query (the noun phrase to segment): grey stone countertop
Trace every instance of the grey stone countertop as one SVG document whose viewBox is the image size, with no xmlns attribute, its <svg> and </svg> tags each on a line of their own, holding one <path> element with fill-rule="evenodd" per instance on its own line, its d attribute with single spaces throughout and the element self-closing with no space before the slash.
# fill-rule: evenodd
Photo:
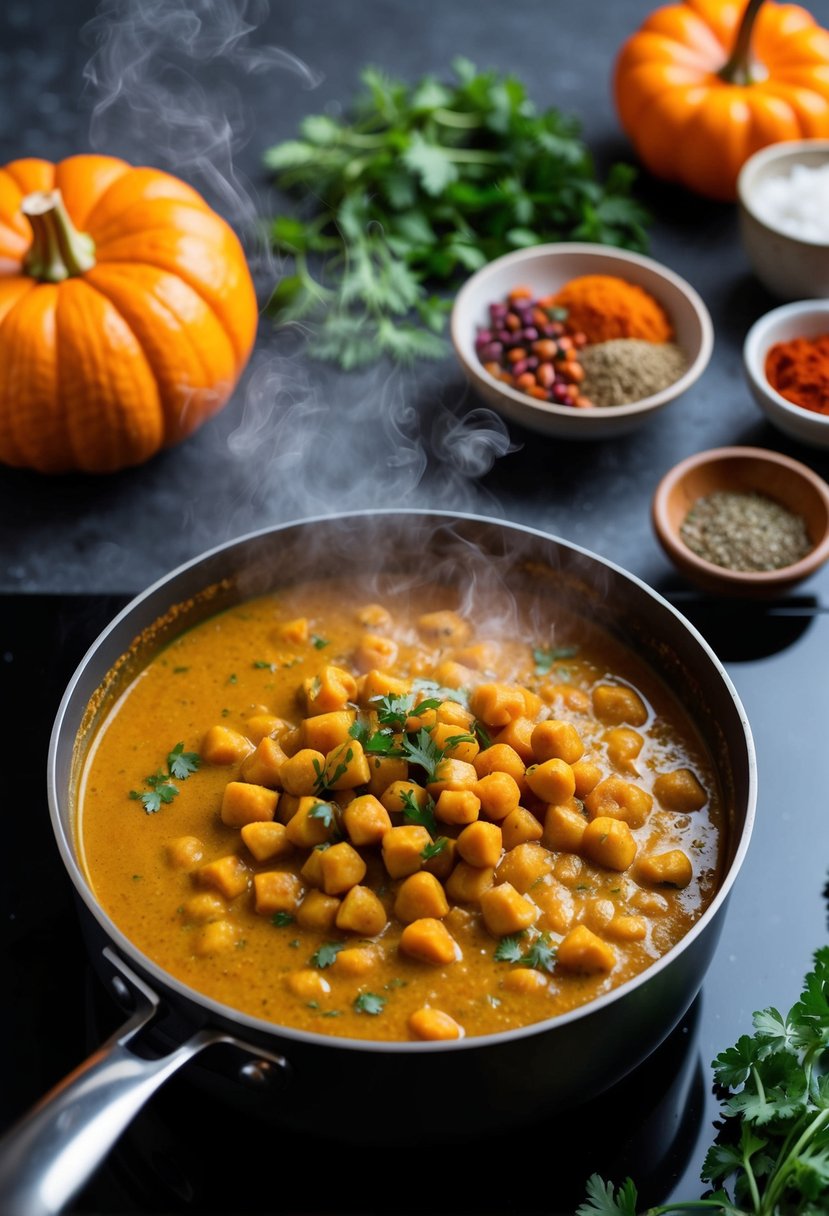
<svg viewBox="0 0 829 1216">
<path fill-rule="evenodd" d="M 47 476 L 0 467 L 0 590 L 7 592 L 136 591 L 208 547 L 258 528 L 309 515 L 365 508 L 428 507 L 478 512 L 536 526 L 611 558 L 657 587 L 675 577 L 651 533 L 648 506 L 657 480 L 673 463 L 695 451 L 724 444 L 751 444 L 787 451 L 825 475 L 829 457 L 789 441 L 763 421 L 743 381 L 742 340 L 752 321 L 775 303 L 753 279 L 739 242 L 735 207 L 707 202 L 641 174 L 636 192 L 653 213 L 650 253 L 694 284 L 715 320 L 715 350 L 707 371 L 681 401 L 623 439 L 593 443 L 555 441 L 504 423 L 469 391 L 452 356 L 405 371 L 387 364 L 352 374 L 308 359 L 301 334 L 279 334 L 263 316 L 253 360 L 229 405 L 192 438 L 138 468 L 107 476 Z M 407 79 L 448 72 L 454 55 L 523 78 L 535 103 L 576 115 L 600 168 L 634 155 L 620 131 L 609 91 L 614 52 L 651 9 L 650 0 L 585 0 L 572 4 L 386 0 L 279 0 L 270 6 L 212 4 L 213 26 L 198 27 L 200 6 L 157 0 L 140 5 L 108 0 L 97 16 L 92 0 L 9 0 L 0 10 L 0 163 L 28 154 L 57 159 L 78 151 L 96 150 L 171 169 L 200 189 L 240 229 L 280 207 L 261 165 L 264 149 L 295 134 L 303 115 L 346 108 L 366 63 Z M 273 265 L 259 268 L 263 300 L 280 269 Z M 829 0 L 817 0 L 809 6 L 819 21 L 829 23 Z M 825 573 L 804 588 L 811 593 L 825 586 Z"/>
</svg>

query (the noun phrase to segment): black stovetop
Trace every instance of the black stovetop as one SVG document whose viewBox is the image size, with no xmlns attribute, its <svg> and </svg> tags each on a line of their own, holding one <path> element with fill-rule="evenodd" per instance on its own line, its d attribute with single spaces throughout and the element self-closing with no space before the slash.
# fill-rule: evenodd
<svg viewBox="0 0 829 1216">
<path fill-rule="evenodd" d="M 671 1197 L 699 1198 L 699 1171 L 718 1108 L 711 1091 L 710 1059 L 751 1027 L 751 1012 L 767 1005 L 787 1006 L 794 1000 L 814 949 L 826 941 L 824 890 L 829 853 L 825 792 L 829 785 L 829 752 L 822 737 L 829 718 L 829 683 L 825 680 L 828 620 L 822 603 L 800 596 L 770 606 L 722 602 L 667 592 L 704 634 L 725 663 L 748 710 L 757 744 L 760 784 L 757 826 L 748 859 L 730 901 L 723 935 L 700 996 L 668 1042 L 629 1079 L 598 1101 L 562 1119 L 449 1148 L 431 1143 L 427 1129 L 407 1126 L 404 1098 L 391 1099 L 387 1116 L 400 1121 L 400 1150 L 344 1148 L 337 1140 L 338 1121 L 360 1116 L 359 1095 L 350 1095 L 341 1108 L 322 1111 L 319 1136 L 299 1136 L 261 1123 L 197 1088 L 185 1070 L 156 1095 L 70 1210 L 77 1213 L 485 1212 L 571 1213 L 584 1194 L 584 1181 L 594 1170 L 617 1180 L 634 1174 L 644 1207 Z M 3 1051 L 0 1128 L 4 1128 L 91 1051 L 122 1019 L 90 968 L 69 883 L 54 845 L 43 788 L 48 735 L 63 689 L 87 646 L 125 600 L 123 596 L 0 596 L 3 701 L 11 748 L 5 756 L 2 952 L 3 994 L 0 1011 Z"/>
</svg>

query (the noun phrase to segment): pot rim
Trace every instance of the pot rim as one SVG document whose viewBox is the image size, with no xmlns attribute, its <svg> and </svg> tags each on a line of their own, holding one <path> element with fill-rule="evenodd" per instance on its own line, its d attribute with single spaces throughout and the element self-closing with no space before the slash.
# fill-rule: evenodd
<svg viewBox="0 0 829 1216">
<path fill-rule="evenodd" d="M 753 830 L 756 806 L 757 768 L 753 739 L 747 715 L 731 678 L 705 638 L 672 604 L 642 580 L 611 560 L 568 540 L 531 526 L 475 513 L 424 508 L 395 508 L 382 511 L 365 509 L 300 518 L 248 532 L 205 551 L 174 568 L 131 599 L 95 639 L 76 668 L 61 699 L 51 733 L 47 763 L 47 790 L 52 828 L 65 867 L 82 902 L 117 949 L 163 990 L 167 989 L 224 1022 L 231 1022 L 241 1030 L 334 1050 L 340 1048 L 383 1054 L 412 1054 L 479 1049 L 534 1036 L 593 1016 L 646 984 L 666 968 L 704 932 L 724 904 L 743 864 Z M 748 775 L 745 815 L 730 865 L 710 903 L 689 931 L 669 950 L 638 975 L 598 997 L 570 1011 L 514 1029 L 448 1041 L 381 1041 L 357 1039 L 297 1029 L 253 1016 L 203 994 L 169 974 L 128 939 L 101 906 L 83 872 L 61 816 L 57 757 L 64 746 L 64 721 L 74 693 L 89 662 L 105 642 L 146 601 L 190 571 L 229 550 L 263 537 L 295 528 L 365 518 L 381 520 L 389 517 L 411 517 L 443 523 L 463 521 L 518 533 L 559 545 L 602 565 L 636 586 L 677 620 L 706 653 L 734 703 L 744 734 Z"/>
</svg>

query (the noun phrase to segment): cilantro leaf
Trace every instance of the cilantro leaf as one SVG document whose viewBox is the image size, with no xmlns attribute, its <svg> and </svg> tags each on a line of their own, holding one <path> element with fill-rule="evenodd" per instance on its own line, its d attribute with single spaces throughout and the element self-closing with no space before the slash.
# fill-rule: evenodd
<svg viewBox="0 0 829 1216">
<path fill-rule="evenodd" d="M 420 855 L 424 861 L 428 861 L 443 852 L 448 846 L 448 838 L 441 836 L 435 839 L 421 850 Z"/>
<path fill-rule="evenodd" d="M 365 992 L 358 995 L 353 1002 L 353 1007 L 356 1012 L 376 1016 L 382 1013 L 388 1000 L 386 997 L 369 992 Z"/>
<path fill-rule="evenodd" d="M 605 1182 L 596 1173 L 587 1180 L 586 1189 L 588 1200 L 579 1205 L 574 1216 L 637 1216 L 637 1190 L 632 1180 L 628 1178 L 616 1189 L 612 1183 Z"/>
<path fill-rule="evenodd" d="M 285 911 L 276 911 L 271 918 L 271 924 L 277 927 L 285 927 L 294 923 L 295 919 L 294 915 L 292 913 Z"/>
<path fill-rule="evenodd" d="M 421 727 L 414 739 L 407 736 L 402 743 L 402 748 L 405 754 L 411 762 L 423 768 L 428 782 L 434 781 L 437 767 L 444 758 L 444 751 L 435 743 L 427 729 Z"/>
<path fill-rule="evenodd" d="M 334 963 L 339 952 L 344 949 L 346 943 L 342 942 L 328 942 L 322 944 L 314 953 L 310 959 L 310 965 L 319 969 L 324 969 L 330 966 Z"/>
<path fill-rule="evenodd" d="M 167 760 L 169 774 L 179 780 L 183 780 L 198 770 L 201 762 L 200 757 L 196 752 L 185 752 L 183 743 L 179 742 L 168 755 Z"/>
<path fill-rule="evenodd" d="M 200 764 L 200 756 L 194 752 L 185 752 L 183 742 L 178 742 L 167 755 L 167 771 L 160 770 L 144 778 L 144 784 L 147 788 L 143 792 L 132 788 L 128 793 L 128 798 L 141 802 L 147 815 L 158 813 L 163 805 L 168 805 L 179 795 L 179 789 L 171 779 L 184 780 L 197 770 Z"/>
<path fill-rule="evenodd" d="M 401 801 L 403 805 L 403 815 L 406 822 L 426 827 L 432 837 L 436 837 L 437 825 L 434 813 L 434 802 L 429 796 L 422 806 L 418 802 L 412 790 L 404 790 L 401 794 Z"/>
<path fill-rule="evenodd" d="M 542 933 L 529 947 L 522 960 L 522 965 L 542 971 L 550 972 L 554 971 L 557 948 L 550 940 L 550 934 Z"/>
<path fill-rule="evenodd" d="M 514 963 L 520 961 L 522 957 L 521 934 L 505 936 L 501 938 L 495 950 L 494 955 L 494 960 Z"/>
</svg>

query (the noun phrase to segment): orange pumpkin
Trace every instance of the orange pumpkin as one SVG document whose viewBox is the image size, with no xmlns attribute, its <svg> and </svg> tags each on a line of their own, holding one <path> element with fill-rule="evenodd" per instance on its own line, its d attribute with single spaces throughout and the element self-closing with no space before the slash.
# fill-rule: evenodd
<svg viewBox="0 0 829 1216">
<path fill-rule="evenodd" d="M 829 36 L 801 6 L 753 0 L 686 0 L 656 10 L 624 45 L 615 64 L 614 94 L 620 121 L 645 166 L 657 176 L 675 181 L 713 199 L 733 200 L 739 168 L 759 148 L 779 141 L 829 136 Z"/>
<path fill-rule="evenodd" d="M 50 473 L 74 470 L 106 472 L 141 463 L 162 448 L 183 439 L 226 403 L 250 354 L 258 319 L 254 289 L 242 249 L 234 233 L 194 190 L 170 174 L 107 157 L 80 154 L 56 164 L 37 159 L 17 160 L 0 169 L 0 462 Z"/>
</svg>

